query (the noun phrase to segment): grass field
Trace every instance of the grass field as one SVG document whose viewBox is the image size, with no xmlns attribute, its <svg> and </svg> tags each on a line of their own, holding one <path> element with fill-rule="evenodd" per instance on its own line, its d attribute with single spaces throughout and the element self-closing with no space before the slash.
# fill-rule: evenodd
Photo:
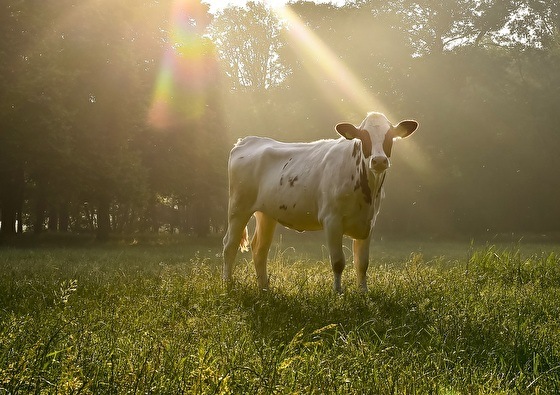
<svg viewBox="0 0 560 395">
<path fill-rule="evenodd" d="M 321 245 L 303 243 L 293 248 L 284 241 L 271 250 L 271 291 L 258 293 L 248 253 L 241 256 L 234 272 L 236 281 L 230 290 L 221 285 L 218 241 L 205 243 L 78 245 L 71 247 L 0 248 L 0 395 L 21 393 L 146 394 L 214 393 L 223 394 L 315 393 L 430 394 L 560 394 L 560 255 L 556 245 L 475 246 L 468 244 L 379 243 L 373 247 L 367 294 L 356 292 L 353 269 L 349 263 L 343 279 L 346 290 L 342 296 L 331 292 L 331 272 Z"/>
</svg>

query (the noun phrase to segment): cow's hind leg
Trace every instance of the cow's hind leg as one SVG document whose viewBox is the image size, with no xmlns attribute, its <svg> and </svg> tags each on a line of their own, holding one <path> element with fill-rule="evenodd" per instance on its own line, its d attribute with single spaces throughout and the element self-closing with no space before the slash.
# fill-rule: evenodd
<svg viewBox="0 0 560 395">
<path fill-rule="evenodd" d="M 258 286 L 260 290 L 268 289 L 267 260 L 269 249 L 272 242 L 277 221 L 274 219 L 261 212 L 255 212 L 256 226 L 254 235 L 251 243 L 252 255 L 257 277 Z"/>
<path fill-rule="evenodd" d="M 334 277 L 333 287 L 335 292 L 342 293 L 341 277 L 345 266 L 345 258 L 342 246 L 343 233 L 342 230 L 342 224 L 335 219 L 326 220 L 324 224 L 327 237 L 327 241 L 330 257 L 331 265 Z"/>
<path fill-rule="evenodd" d="M 223 240 L 223 281 L 230 281 L 232 277 L 233 266 L 241 240 L 242 240 L 244 230 L 250 218 L 251 214 L 245 214 L 230 215 L 228 222 L 228 227 Z"/>
<path fill-rule="evenodd" d="M 358 288 L 363 291 L 367 291 L 367 279 L 366 274 L 369 264 L 369 253 L 370 239 L 368 238 L 363 240 L 357 239 L 353 240 L 353 252 L 354 266 L 356 271 Z"/>
</svg>

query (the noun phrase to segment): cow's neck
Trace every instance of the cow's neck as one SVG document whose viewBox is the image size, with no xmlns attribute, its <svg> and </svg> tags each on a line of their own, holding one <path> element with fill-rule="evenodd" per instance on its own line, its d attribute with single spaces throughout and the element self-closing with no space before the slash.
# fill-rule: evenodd
<svg viewBox="0 0 560 395">
<path fill-rule="evenodd" d="M 369 184 L 370 190 L 372 191 L 374 199 L 376 200 L 380 198 L 385 178 L 386 174 L 386 170 L 381 173 L 377 173 L 369 172 L 368 182 Z"/>
</svg>

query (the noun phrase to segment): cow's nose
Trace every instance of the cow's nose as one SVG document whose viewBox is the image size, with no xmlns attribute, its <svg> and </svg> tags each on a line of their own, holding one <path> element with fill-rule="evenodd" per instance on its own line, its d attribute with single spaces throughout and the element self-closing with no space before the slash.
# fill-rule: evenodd
<svg viewBox="0 0 560 395">
<path fill-rule="evenodd" d="M 371 159 L 370 166 L 373 170 L 377 172 L 381 172 L 385 170 L 389 167 L 389 162 L 387 157 L 385 156 L 376 156 Z"/>
</svg>

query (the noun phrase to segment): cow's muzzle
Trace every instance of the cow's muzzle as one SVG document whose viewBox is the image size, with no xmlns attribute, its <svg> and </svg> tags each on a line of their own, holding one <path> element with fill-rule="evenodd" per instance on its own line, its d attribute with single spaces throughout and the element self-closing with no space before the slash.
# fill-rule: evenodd
<svg viewBox="0 0 560 395">
<path fill-rule="evenodd" d="M 375 156 L 370 159 L 370 163 L 369 166 L 371 170 L 377 173 L 380 173 L 384 171 L 390 166 L 388 158 L 385 156 Z"/>
</svg>

